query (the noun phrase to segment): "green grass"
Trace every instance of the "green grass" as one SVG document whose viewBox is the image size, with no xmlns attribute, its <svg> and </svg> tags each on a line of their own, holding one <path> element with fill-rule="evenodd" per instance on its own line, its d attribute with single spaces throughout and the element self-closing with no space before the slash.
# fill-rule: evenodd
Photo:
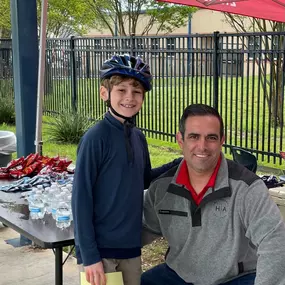
<svg viewBox="0 0 285 285">
<path fill-rule="evenodd" d="M 76 161 L 76 156 L 77 144 L 59 144 L 51 141 L 51 137 L 49 133 L 49 124 L 53 119 L 44 115 L 43 122 L 43 154 L 51 157 L 59 155 L 62 157 L 66 157 L 70 159 L 74 162 Z M 152 165 L 155 167 L 161 165 L 170 161 L 180 156 L 182 154 L 177 147 L 173 148 L 167 146 L 167 143 L 165 143 L 165 147 L 163 146 L 163 142 L 151 139 L 150 138 L 149 145 L 149 149 L 151 157 Z M 15 126 L 5 124 L 1 124 L 0 126 L 0 130 L 16 132 Z M 13 155 L 16 157 L 16 154 Z"/>
<path fill-rule="evenodd" d="M 2 124 L 0 124 L 0 130 L 3 131 L 10 131 L 15 133 L 16 129 L 17 128 L 13 125 L 8 125 L 4 123 Z"/>
<path fill-rule="evenodd" d="M 219 79 L 219 111 L 224 119 L 226 139 L 226 144 L 239 146 L 251 149 L 278 154 L 280 150 L 285 150 L 284 128 L 279 126 L 275 126 L 274 122 L 270 119 L 268 106 L 265 97 L 265 92 L 262 84 L 258 76 L 250 76 L 248 77 L 227 78 L 223 77 Z M 147 137 L 160 141 L 171 142 L 175 142 L 175 138 L 168 135 L 177 133 L 179 120 L 183 110 L 188 104 L 200 102 L 212 104 L 213 98 L 213 82 L 211 77 L 194 77 L 184 78 L 180 77 L 155 79 L 153 91 L 147 94 L 143 107 L 137 118 L 137 125 L 143 129 L 151 130 L 146 132 Z M 78 112 L 89 118 L 99 119 L 107 109 L 98 94 L 99 86 L 99 79 L 79 79 L 77 82 L 77 100 Z M 72 95 L 71 88 L 71 83 L 69 79 L 55 79 L 52 81 L 53 87 L 51 93 L 44 96 L 44 109 L 61 113 L 62 111 L 71 110 Z M 271 157 L 263 156 L 259 154 L 257 156 L 260 164 L 272 167 L 280 167 L 281 160 Z M 159 134 L 155 133 L 158 130 Z"/>
<path fill-rule="evenodd" d="M 176 142 L 170 142 L 159 139 L 149 138 L 147 138 L 152 165 L 154 168 L 168 162 L 182 155 L 180 148 Z M 59 144 L 51 141 L 51 137 L 49 133 L 49 124 L 53 121 L 53 117 L 44 116 L 43 121 L 43 154 L 50 156 L 55 156 L 59 155 L 71 159 L 74 163 L 76 160 L 76 156 L 77 144 Z M 275 162 L 272 156 L 269 161 L 263 161 L 260 159 L 258 159 L 258 164 L 261 169 L 265 169 L 262 171 L 269 173 L 272 171 L 278 174 L 279 172 L 281 175 L 281 170 L 285 169 L 283 161 L 282 160 L 281 165 Z M 15 126 L 4 124 L 0 125 L 0 129 L 9 131 L 16 132 Z M 233 159 L 228 149 L 226 152 L 224 148 L 224 153 L 227 159 Z M 17 154 L 13 154 L 14 159 Z"/>
<path fill-rule="evenodd" d="M 226 134 L 226 143 L 266 152 L 279 153 L 280 150 L 285 149 L 285 140 L 283 140 L 283 127 L 275 126 L 275 122 L 270 119 L 269 110 L 265 95 L 265 89 L 258 76 L 251 76 L 247 77 L 227 78 L 223 77 L 219 79 L 219 111 L 224 119 Z M 173 142 L 176 140 L 167 135 L 177 133 L 179 119 L 184 108 L 190 104 L 200 102 L 209 104 L 213 104 L 213 82 L 211 77 L 191 77 L 187 78 L 177 77 L 173 78 L 165 78 L 155 79 L 153 91 L 147 94 L 142 110 L 137 119 L 137 124 L 140 128 L 161 132 L 161 134 L 156 134 L 149 132 L 146 133 L 148 137 L 160 140 Z M 89 118 L 99 119 L 106 110 L 104 103 L 100 100 L 98 93 L 99 87 L 99 81 L 96 79 L 79 79 L 77 82 L 77 97 L 78 111 Z M 45 100 L 44 105 L 46 110 L 52 110 L 58 112 L 71 108 L 71 87 L 69 79 L 53 80 L 53 92 L 45 96 Z M 258 155 L 258 160 L 268 165 L 278 165 L 279 161 Z"/>
</svg>

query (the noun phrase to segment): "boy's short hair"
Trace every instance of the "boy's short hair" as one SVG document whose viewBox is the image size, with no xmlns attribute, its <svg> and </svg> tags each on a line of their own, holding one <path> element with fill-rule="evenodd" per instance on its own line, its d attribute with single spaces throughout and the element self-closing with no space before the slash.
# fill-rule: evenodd
<svg viewBox="0 0 285 285">
<path fill-rule="evenodd" d="M 101 86 L 103 86 L 108 90 L 111 92 L 112 88 L 117 85 L 125 81 L 132 80 L 132 85 L 135 87 L 141 87 L 144 92 L 145 92 L 144 86 L 141 83 L 141 82 L 132 77 L 118 75 L 114 75 L 109 78 L 103 79 L 101 82 Z"/>
</svg>

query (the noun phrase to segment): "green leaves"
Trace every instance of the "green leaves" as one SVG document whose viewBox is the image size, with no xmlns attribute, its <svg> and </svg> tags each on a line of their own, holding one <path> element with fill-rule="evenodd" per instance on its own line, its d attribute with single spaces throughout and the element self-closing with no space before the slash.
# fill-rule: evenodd
<svg viewBox="0 0 285 285">
<path fill-rule="evenodd" d="M 114 0 L 105 1 L 99 0 L 86 0 L 89 4 L 96 17 L 93 19 L 98 27 L 108 29 L 112 35 L 115 35 L 115 27 L 117 27 L 118 35 L 123 36 L 127 36 L 132 34 L 141 35 L 147 35 L 151 30 L 151 33 L 157 33 L 162 32 L 166 34 L 171 32 L 187 23 L 189 15 L 195 12 L 197 8 L 172 4 L 150 0 L 120 0 L 122 1 Z"/>
<path fill-rule="evenodd" d="M 10 10 L 10 0 L 0 0 L 0 38 L 10 38 L 11 29 Z"/>
<path fill-rule="evenodd" d="M 49 0 L 48 5 L 47 35 L 50 37 L 67 37 L 73 34 L 83 35 L 90 28 L 94 26 L 94 16 L 91 10 L 90 12 L 90 7 L 86 1 L 80 0 Z M 41 7 L 41 0 L 37 0 L 38 10 L 38 16 L 39 20 L 38 23 L 40 23 Z"/>
<path fill-rule="evenodd" d="M 47 32 L 47 36 L 52 37 L 67 37 L 73 34 L 83 35 L 87 32 L 89 28 L 95 27 L 94 24 L 94 13 L 90 10 L 90 6 L 87 1 L 79 0 L 48 0 L 48 11 Z M 10 4 L 10 0 L 0 0 L 0 38 L 10 37 L 11 33 Z M 37 9 L 38 27 L 40 27 L 41 7 L 41 0 L 37 0 Z"/>
<path fill-rule="evenodd" d="M 63 112 L 51 122 L 48 128 L 48 133 L 50 140 L 59 143 L 73 143 L 78 144 L 81 138 L 84 134 L 94 123 L 79 113 L 73 112 Z"/>
<path fill-rule="evenodd" d="M 8 79 L 3 79 L 1 80 L 0 81 L 0 124 L 4 123 L 9 124 L 15 124 L 15 108 L 13 94 L 13 84 L 12 80 Z"/>
<path fill-rule="evenodd" d="M 163 2 L 152 1 L 146 10 L 146 14 L 153 18 L 157 25 L 157 29 L 156 33 L 163 32 L 167 34 L 173 32 L 175 29 L 185 25 L 192 14 L 198 10 L 197 8 L 187 6 L 170 4 Z"/>
<path fill-rule="evenodd" d="M 166 34 L 171 32 L 187 23 L 189 15 L 195 12 L 197 8 L 172 4 L 150 0 L 78 0 L 48 0 L 48 7 L 47 37 L 68 37 L 71 35 L 84 35 L 92 28 L 99 30 L 108 29 L 112 35 L 128 36 L 132 34 L 141 35 L 146 35 L 150 32 L 154 34 L 162 33 Z M 11 32 L 10 9 L 10 0 L 0 0 L 0 37 L 10 37 Z M 41 6 L 41 0 L 37 0 L 38 27 L 40 28 Z"/>
</svg>

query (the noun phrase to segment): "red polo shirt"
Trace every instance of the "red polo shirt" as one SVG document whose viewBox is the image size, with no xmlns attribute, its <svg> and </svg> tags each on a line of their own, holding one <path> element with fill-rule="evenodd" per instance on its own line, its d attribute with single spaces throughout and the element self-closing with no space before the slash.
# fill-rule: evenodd
<svg viewBox="0 0 285 285">
<path fill-rule="evenodd" d="M 208 189 L 209 188 L 213 188 L 215 185 L 217 175 L 220 167 L 221 161 L 221 156 L 220 156 L 216 166 L 207 184 L 199 194 L 198 195 L 191 184 L 190 179 L 191 178 L 189 178 L 187 165 L 185 160 L 183 161 L 176 179 L 176 183 L 182 185 L 183 185 L 189 190 L 191 194 L 193 199 L 198 206 L 202 200 L 204 195 Z"/>
</svg>

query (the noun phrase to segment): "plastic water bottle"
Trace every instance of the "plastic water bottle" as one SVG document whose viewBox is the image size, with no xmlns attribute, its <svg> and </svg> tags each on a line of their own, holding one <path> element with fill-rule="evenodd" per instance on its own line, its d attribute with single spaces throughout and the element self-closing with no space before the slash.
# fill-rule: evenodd
<svg viewBox="0 0 285 285">
<path fill-rule="evenodd" d="M 43 185 L 37 185 L 37 190 L 43 192 L 44 190 L 44 189 Z"/>
<path fill-rule="evenodd" d="M 57 187 L 57 183 L 55 182 L 51 182 L 51 188 L 56 188 Z"/>
<path fill-rule="evenodd" d="M 52 212 L 52 204 L 56 190 L 51 188 L 47 188 L 46 191 L 47 191 L 46 206 L 46 212 L 49 214 L 53 213 Z"/>
<path fill-rule="evenodd" d="M 62 200 L 62 196 L 59 192 L 58 194 L 54 195 L 52 200 L 51 203 L 51 207 L 52 211 L 51 209 L 52 216 L 55 220 L 56 219 L 56 215 L 58 204 L 64 200 Z"/>
<path fill-rule="evenodd" d="M 64 186 L 61 190 L 61 193 L 64 201 L 66 201 L 67 198 L 70 194 L 69 190 L 65 187 Z"/>
<path fill-rule="evenodd" d="M 36 194 L 29 202 L 29 206 L 30 214 L 31 219 L 43 219 L 45 213 L 44 208 L 44 203 L 41 198 L 41 196 Z"/>
<path fill-rule="evenodd" d="M 36 191 L 39 190 L 35 187 L 32 187 L 32 190 L 31 190 L 27 199 L 29 202 L 33 200 L 34 196 L 36 195 Z"/>
<path fill-rule="evenodd" d="M 50 213 L 48 212 L 49 204 L 49 195 L 50 187 L 47 187 L 47 189 L 46 187 L 42 193 L 42 200 L 44 203 L 44 209 L 45 213 Z"/>
<path fill-rule="evenodd" d="M 70 208 L 68 204 L 69 203 L 63 202 L 59 202 L 58 205 L 56 212 L 56 226 L 59 228 L 63 229 L 69 227 L 71 223 L 70 218 L 71 210 L 70 212 Z"/>
<path fill-rule="evenodd" d="M 66 203 L 67 203 L 70 209 L 70 221 L 73 221 L 72 207 L 71 198 L 72 200 L 72 195 L 70 194 L 68 195 L 67 195 L 66 199 Z"/>
<path fill-rule="evenodd" d="M 72 192 L 72 187 L 74 186 L 70 183 L 69 182 L 66 186 L 66 188 L 70 191 L 68 192 Z"/>
</svg>

